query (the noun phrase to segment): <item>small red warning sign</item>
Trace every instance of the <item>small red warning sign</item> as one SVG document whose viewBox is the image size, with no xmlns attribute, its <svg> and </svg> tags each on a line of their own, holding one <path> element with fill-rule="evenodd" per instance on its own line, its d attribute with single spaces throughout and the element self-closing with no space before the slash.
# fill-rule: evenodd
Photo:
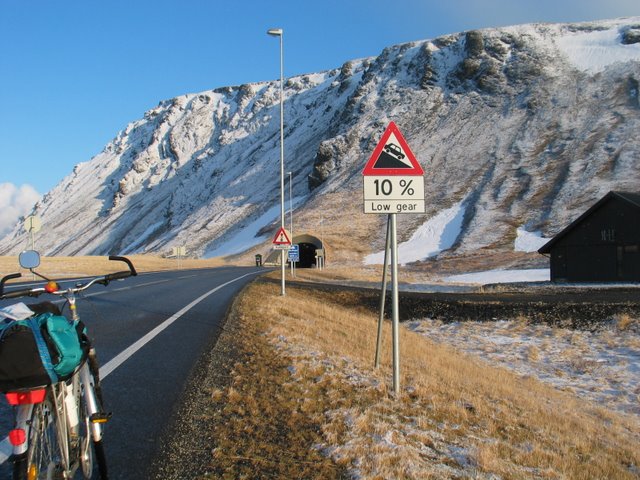
<svg viewBox="0 0 640 480">
<path fill-rule="evenodd" d="M 365 176 L 394 176 L 398 175 L 411 176 L 423 175 L 424 172 L 395 123 L 391 121 L 373 152 L 362 173 Z"/>
<path fill-rule="evenodd" d="M 284 227 L 281 227 L 277 232 L 273 239 L 273 244 L 276 245 L 291 245 L 291 241 L 289 233 Z"/>
</svg>

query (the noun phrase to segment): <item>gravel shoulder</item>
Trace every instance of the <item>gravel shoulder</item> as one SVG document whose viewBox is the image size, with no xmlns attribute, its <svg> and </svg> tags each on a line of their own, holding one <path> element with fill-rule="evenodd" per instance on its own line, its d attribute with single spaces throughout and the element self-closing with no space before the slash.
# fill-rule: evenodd
<svg viewBox="0 0 640 480">
<path fill-rule="evenodd" d="M 207 473 L 207 467 L 211 462 L 211 453 L 213 441 L 206 414 L 210 406 L 211 392 L 224 385 L 227 381 L 231 367 L 239 356 L 239 352 L 235 347 L 235 339 L 238 333 L 232 307 L 227 313 L 223 329 L 219 336 L 195 366 L 188 379 L 182 401 L 173 414 L 157 447 L 156 459 L 146 478 L 160 480 L 183 480 L 187 478 L 197 478 Z"/>
</svg>

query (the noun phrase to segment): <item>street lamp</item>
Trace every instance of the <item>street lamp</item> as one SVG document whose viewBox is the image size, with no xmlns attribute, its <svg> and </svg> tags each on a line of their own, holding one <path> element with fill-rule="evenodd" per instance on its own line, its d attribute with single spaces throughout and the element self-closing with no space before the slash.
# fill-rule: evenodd
<svg viewBox="0 0 640 480">
<path fill-rule="evenodd" d="M 289 181 L 290 213 L 290 233 L 292 245 L 293 248 L 293 240 L 294 236 L 293 231 L 293 217 L 292 194 L 292 172 L 287 172 L 289 177 Z M 292 277 L 295 277 L 295 261 L 291 260 L 290 262 L 291 270 Z"/>
<path fill-rule="evenodd" d="M 284 228 L 285 224 L 284 201 L 284 134 L 283 95 L 283 29 L 279 28 L 273 28 L 266 31 L 269 35 L 279 37 L 280 43 L 280 173 L 281 207 L 281 228 Z M 281 250 L 281 295 L 285 296 L 285 250 Z"/>
<path fill-rule="evenodd" d="M 293 217 L 292 196 L 292 172 L 288 172 L 289 179 L 290 207 L 290 232 L 292 243 L 293 241 Z"/>
</svg>

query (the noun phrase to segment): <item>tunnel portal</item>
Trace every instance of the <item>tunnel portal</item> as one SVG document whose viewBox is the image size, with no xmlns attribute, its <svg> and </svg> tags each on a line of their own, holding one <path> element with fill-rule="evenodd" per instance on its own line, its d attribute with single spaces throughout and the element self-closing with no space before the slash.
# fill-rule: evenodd
<svg viewBox="0 0 640 480">
<path fill-rule="evenodd" d="M 292 242 L 295 245 L 299 245 L 299 256 L 300 260 L 295 265 L 300 268 L 312 268 L 317 266 L 316 250 L 323 249 L 323 244 L 321 240 L 314 236 L 306 234 L 294 235 Z M 265 264 L 274 265 L 280 265 L 281 254 L 279 250 L 274 250 L 268 254 Z"/>
</svg>

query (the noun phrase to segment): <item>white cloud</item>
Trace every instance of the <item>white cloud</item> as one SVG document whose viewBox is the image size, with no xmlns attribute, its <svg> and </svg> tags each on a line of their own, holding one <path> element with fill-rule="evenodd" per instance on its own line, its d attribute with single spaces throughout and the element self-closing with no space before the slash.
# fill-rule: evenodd
<svg viewBox="0 0 640 480">
<path fill-rule="evenodd" d="M 34 205 L 42 196 L 31 186 L 27 184 L 17 187 L 11 183 L 0 183 L 0 238 L 7 234 L 13 227 L 20 217 L 28 215 L 32 210 Z"/>
</svg>

